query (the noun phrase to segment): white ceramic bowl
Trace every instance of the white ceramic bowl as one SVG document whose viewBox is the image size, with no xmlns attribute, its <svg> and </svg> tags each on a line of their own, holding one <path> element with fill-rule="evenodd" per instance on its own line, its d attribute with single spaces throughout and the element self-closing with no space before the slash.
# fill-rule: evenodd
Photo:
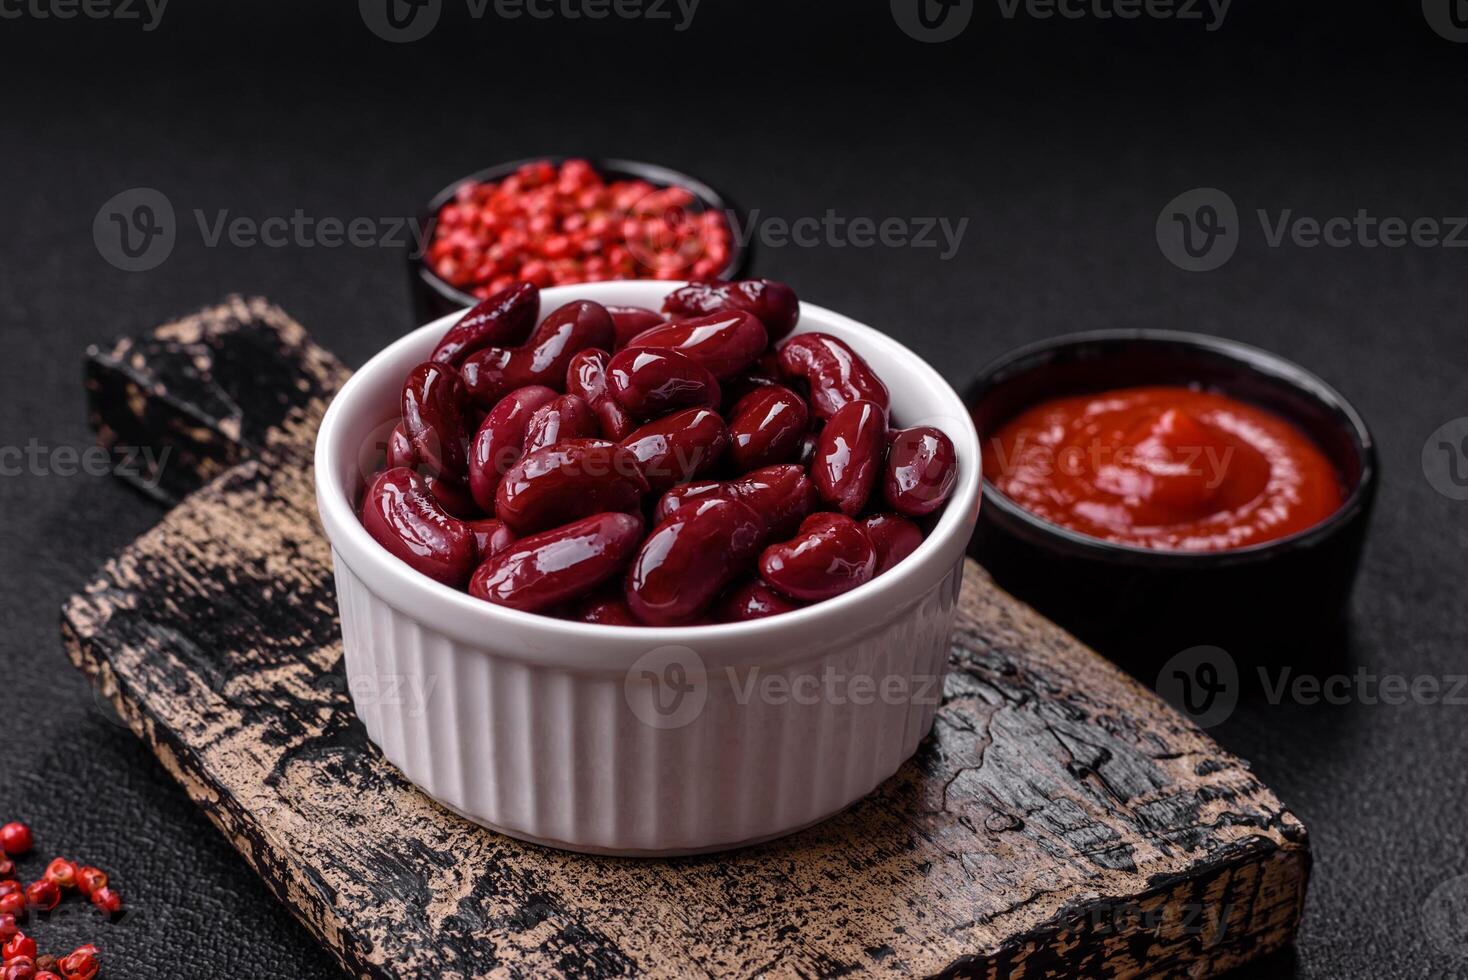
<svg viewBox="0 0 1468 980">
<path fill-rule="evenodd" d="M 792 613 L 747 623 L 677 628 L 617 628 L 570 622 L 495 606 L 423 577 L 380 547 L 360 525 L 353 505 L 397 414 L 401 381 L 429 353 L 456 315 L 427 324 L 374 356 L 337 395 L 322 423 L 315 454 L 318 506 L 333 552 L 348 683 L 358 715 L 385 756 L 426 793 L 472 820 L 514 837 L 568 849 L 615 854 L 677 854 L 721 849 L 779 836 L 820 821 L 850 805 L 894 773 L 928 732 L 939 700 L 967 544 L 977 518 L 981 469 L 978 439 L 962 401 L 936 371 L 890 337 L 823 308 L 803 303 L 797 332 L 822 331 L 842 338 L 871 363 L 889 387 L 894 425 L 935 424 L 953 439 L 961 467 L 955 493 L 921 547 L 888 573 L 845 595 Z M 544 290 L 543 313 L 575 298 L 656 308 L 677 283 L 617 281 Z"/>
</svg>

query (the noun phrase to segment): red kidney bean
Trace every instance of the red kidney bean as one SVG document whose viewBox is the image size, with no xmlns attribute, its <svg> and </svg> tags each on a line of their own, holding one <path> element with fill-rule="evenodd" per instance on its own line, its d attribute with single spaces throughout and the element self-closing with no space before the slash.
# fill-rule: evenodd
<svg viewBox="0 0 1468 980">
<path fill-rule="evenodd" d="M 801 608 L 803 604 L 791 600 L 781 595 L 757 577 L 752 578 L 728 591 L 717 606 L 716 617 L 719 622 L 736 622 L 749 621 L 789 612 Z"/>
<path fill-rule="evenodd" d="M 469 583 L 469 594 L 493 603 L 524 611 L 539 611 L 585 595 L 616 576 L 635 552 L 644 528 L 640 516 L 626 513 L 600 513 L 518 540 L 480 564 Z"/>
<path fill-rule="evenodd" d="M 782 283 L 765 278 L 730 282 L 703 281 L 691 283 L 672 292 L 664 301 L 663 311 L 686 317 L 704 316 L 728 310 L 739 310 L 753 315 L 764 324 L 770 340 L 777 341 L 788 335 L 797 323 L 799 316 L 799 302 L 794 290 Z"/>
<path fill-rule="evenodd" d="M 465 477 L 446 474 L 421 473 L 426 488 L 443 509 L 451 516 L 465 520 L 481 517 L 481 510 L 474 499 Z"/>
<path fill-rule="evenodd" d="M 636 457 L 624 447 L 605 440 L 574 439 L 527 454 L 506 472 L 496 492 L 495 514 L 519 535 L 536 532 L 596 513 L 636 510 L 649 488 Z"/>
<path fill-rule="evenodd" d="M 488 346 L 506 347 L 522 344 L 534 326 L 539 313 L 539 291 L 533 284 L 522 282 L 511 286 L 484 299 L 467 312 L 442 338 L 430 357 L 432 361 L 457 366 L 471 353 Z"/>
<path fill-rule="evenodd" d="M 527 453 L 550 446 L 567 439 L 596 438 L 600 436 L 600 425 L 589 405 L 581 398 L 575 395 L 562 395 L 537 409 L 526 425 L 523 449 Z"/>
<path fill-rule="evenodd" d="M 794 460 L 797 456 L 808 425 L 807 405 L 796 393 L 782 386 L 771 386 L 754 390 L 741 399 L 730 414 L 729 431 L 731 438 L 730 455 L 735 469 L 742 472 Z"/>
<path fill-rule="evenodd" d="M 469 485 L 476 503 L 487 513 L 494 513 L 495 494 L 503 474 L 521 458 L 527 426 L 536 411 L 558 397 L 553 389 L 543 386 L 528 386 L 504 396 L 483 419 L 470 446 Z"/>
<path fill-rule="evenodd" d="M 885 414 L 889 407 L 889 394 L 884 384 L 864 360 L 842 341 L 827 334 L 807 333 L 792 338 L 780 349 L 779 362 L 781 370 L 786 376 L 805 380 L 808 384 L 811 404 L 818 419 L 827 419 L 847 403 L 857 400 L 868 400 L 876 403 Z"/>
<path fill-rule="evenodd" d="M 514 536 L 504 522 L 494 518 L 485 518 L 466 522 L 475 538 L 478 561 L 482 562 L 505 548 L 514 540 Z"/>
<path fill-rule="evenodd" d="M 707 471 L 719 461 L 729 446 L 729 433 L 721 417 L 708 409 L 694 408 L 672 414 L 638 428 L 621 443 L 637 457 L 652 492 L 660 493 L 679 483 L 685 483 Z"/>
<path fill-rule="evenodd" d="M 883 484 L 883 496 L 892 509 L 909 516 L 926 516 L 941 507 L 951 494 L 957 479 L 956 449 L 950 439 L 939 429 L 928 425 L 894 431 L 890 440 Z"/>
<path fill-rule="evenodd" d="M 388 439 L 386 447 L 386 467 L 391 468 L 402 466 L 412 468 L 417 468 L 419 462 L 416 450 L 403 428 L 403 424 L 399 422 L 394 428 Z"/>
<path fill-rule="evenodd" d="M 672 625 L 692 621 L 708 608 L 732 579 L 746 571 L 757 553 L 763 530 L 762 520 L 751 508 L 734 500 L 709 499 L 680 510 L 650 534 L 630 566 L 626 578 L 626 601 L 635 616 L 645 624 Z"/>
<path fill-rule="evenodd" d="M 591 406 L 600 423 L 601 434 L 604 438 L 616 441 L 623 439 L 636 428 L 636 424 L 610 393 L 606 372 L 611 355 L 601 349 L 588 349 L 577 353 L 568 365 L 566 387 L 567 391 L 582 398 Z"/>
<path fill-rule="evenodd" d="M 643 307 L 608 305 L 606 308 L 613 321 L 615 336 L 615 345 L 612 350 L 621 350 L 634 337 L 642 332 L 667 322 L 661 314 Z"/>
<path fill-rule="evenodd" d="M 600 304 L 589 301 L 576 301 L 565 305 L 550 314 L 535 330 L 525 344 L 517 348 L 485 347 L 465 359 L 460 370 L 469 396 L 477 403 L 486 407 L 492 405 L 507 393 L 526 385 L 564 386 L 569 361 L 578 351 L 589 348 L 609 349 L 615 338 L 610 314 Z"/>
<path fill-rule="evenodd" d="M 570 618 L 584 622 L 602 625 L 625 626 L 642 626 L 641 622 L 632 614 L 619 587 L 615 594 L 597 593 L 580 602 Z"/>
<path fill-rule="evenodd" d="M 864 400 L 850 402 L 833 414 L 820 433 L 811 469 L 812 481 L 822 501 L 850 517 L 856 516 L 866 504 L 881 468 L 885 446 L 885 414 L 880 406 Z"/>
<path fill-rule="evenodd" d="M 801 466 L 809 466 L 814 459 L 819 440 L 819 433 L 808 432 L 802 438 L 797 455 L 796 460 Z"/>
<path fill-rule="evenodd" d="M 431 473 L 463 474 L 467 471 L 466 434 L 464 425 L 465 389 L 457 371 L 452 366 L 425 361 L 410 372 L 402 390 L 401 401 L 402 425 L 420 463 Z"/>
<path fill-rule="evenodd" d="M 623 348 L 653 348 L 677 350 L 699 362 L 721 382 L 738 374 L 755 363 L 768 345 L 768 336 L 763 324 L 752 315 L 737 310 L 655 326 L 637 335 Z"/>
<path fill-rule="evenodd" d="M 801 466 L 790 464 L 762 468 L 726 482 L 707 481 L 691 483 L 671 489 L 659 500 L 653 519 L 658 522 L 665 521 L 681 508 L 705 499 L 719 498 L 737 500 L 751 507 L 760 517 L 766 528 L 766 537 L 779 539 L 794 533 L 800 523 L 813 509 L 817 501 L 813 485 Z"/>
<path fill-rule="evenodd" d="M 669 349 L 649 348 L 629 348 L 614 355 L 608 364 L 607 375 L 610 394 L 634 418 L 647 420 L 689 407 L 717 408 L 720 402 L 719 383 L 708 370 L 687 355 Z"/>
<path fill-rule="evenodd" d="M 861 525 L 844 515 L 822 512 L 808 516 L 793 539 L 768 546 L 759 557 L 759 572 L 765 581 L 784 596 L 805 601 L 822 601 L 860 586 L 873 578 L 876 566 L 876 553 L 872 542 Z"/>
<path fill-rule="evenodd" d="M 459 587 L 470 577 L 475 557 L 475 538 L 468 525 L 446 513 L 433 498 L 420 476 L 410 469 L 399 467 L 379 472 L 369 484 L 364 495 L 360 515 L 364 528 L 384 548 L 419 572 L 443 584 Z"/>
<path fill-rule="evenodd" d="M 918 548 L 924 539 L 920 528 L 910 520 L 896 514 L 879 513 L 869 516 L 860 522 L 871 540 L 875 550 L 877 563 L 874 575 L 880 575 L 889 570 Z"/>
</svg>

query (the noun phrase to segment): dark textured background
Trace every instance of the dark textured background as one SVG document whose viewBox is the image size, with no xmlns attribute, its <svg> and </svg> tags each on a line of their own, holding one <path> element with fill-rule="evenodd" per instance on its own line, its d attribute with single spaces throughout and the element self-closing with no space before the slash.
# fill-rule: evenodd
<svg viewBox="0 0 1468 980">
<path fill-rule="evenodd" d="M 923 46 L 897 30 L 886 4 L 704 1 L 686 33 L 665 23 L 469 20 L 455 1 L 429 40 L 392 46 L 369 34 L 351 3 L 313 12 L 285 3 L 170 5 L 156 31 L 118 21 L 0 19 L 0 324 L 0 446 L 87 446 L 78 364 L 85 345 L 149 327 L 233 291 L 268 294 L 353 366 L 411 325 L 400 250 L 205 247 L 189 214 L 403 216 L 452 177 L 495 161 L 546 151 L 622 155 L 689 169 L 767 216 L 968 217 L 960 252 L 946 263 L 932 249 L 775 248 L 758 254 L 756 270 L 904 339 L 959 385 L 991 357 L 1021 342 L 1083 327 L 1129 324 L 1190 328 L 1255 342 L 1309 365 L 1357 403 L 1381 441 L 1384 481 L 1340 670 L 1443 676 L 1465 670 L 1468 508 L 1433 491 L 1419 465 L 1424 440 L 1443 421 L 1468 414 L 1463 290 L 1468 249 L 1267 248 L 1253 209 L 1317 215 L 1439 216 L 1468 214 L 1467 48 L 1436 37 L 1414 3 L 1349 6 L 1238 0 L 1215 33 L 1196 23 L 1002 20 L 990 0 L 958 41 Z M 112 723 L 62 656 L 56 609 L 110 553 L 155 522 L 160 511 L 108 477 L 0 476 L 0 817 L 31 820 L 44 852 L 71 854 L 110 869 L 133 912 L 111 927 L 74 902 L 35 930 L 53 952 L 96 939 L 111 977 L 333 977 L 335 970 L 129 733 Z M 1317 864 L 1297 949 L 1270 966 L 1308 976 L 1420 976 L 1464 967 L 1430 943 L 1422 906 L 1439 883 L 1468 872 L 1463 819 L 1468 705 L 1273 705 L 1254 697 L 1215 732 L 1297 810 L 1312 832 Z M 1154 242 L 1154 219 L 1173 195 L 1204 184 L 1228 190 L 1246 217 L 1243 245 L 1222 270 L 1192 275 L 1169 265 Z M 135 185 L 163 190 L 183 219 L 177 249 L 159 269 L 128 275 L 103 262 L 92 240 L 91 221 L 105 199 Z"/>
</svg>

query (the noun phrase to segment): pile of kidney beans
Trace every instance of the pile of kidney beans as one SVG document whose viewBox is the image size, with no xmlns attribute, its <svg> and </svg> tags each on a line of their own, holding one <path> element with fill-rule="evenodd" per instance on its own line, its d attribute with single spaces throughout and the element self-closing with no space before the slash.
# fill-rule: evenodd
<svg viewBox="0 0 1468 980">
<path fill-rule="evenodd" d="M 574 300 L 540 321 L 537 287 L 520 283 L 483 300 L 445 334 L 428 360 L 411 370 L 401 392 L 401 420 L 387 441 L 385 466 L 367 484 L 359 513 L 365 527 L 386 549 L 425 575 L 492 603 L 587 622 L 618 625 L 686 625 L 749 620 L 782 613 L 847 592 L 891 568 L 922 543 L 920 520 L 943 506 L 956 480 L 956 455 L 949 437 L 931 426 L 889 430 L 887 388 L 867 363 L 839 338 L 815 332 L 788 337 L 800 314 L 792 289 L 770 280 L 694 282 L 669 293 L 660 312 Z"/>
</svg>

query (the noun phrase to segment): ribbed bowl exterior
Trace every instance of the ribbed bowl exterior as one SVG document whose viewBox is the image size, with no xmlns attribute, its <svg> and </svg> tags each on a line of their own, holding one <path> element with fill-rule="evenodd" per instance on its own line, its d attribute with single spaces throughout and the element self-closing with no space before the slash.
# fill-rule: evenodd
<svg viewBox="0 0 1468 980">
<path fill-rule="evenodd" d="M 772 667 L 706 669 L 697 650 L 686 646 L 654 648 L 628 672 L 554 667 L 522 655 L 513 642 L 470 646 L 403 612 L 370 588 L 333 549 L 349 690 L 369 737 L 408 778 L 440 802 L 476 822 L 519 838 L 575 850 L 622 854 L 676 854 L 728 848 L 793 832 L 842 810 L 892 775 L 929 731 L 940 698 L 963 569 L 962 559 L 925 593 L 862 632 L 771 654 Z"/>
</svg>

